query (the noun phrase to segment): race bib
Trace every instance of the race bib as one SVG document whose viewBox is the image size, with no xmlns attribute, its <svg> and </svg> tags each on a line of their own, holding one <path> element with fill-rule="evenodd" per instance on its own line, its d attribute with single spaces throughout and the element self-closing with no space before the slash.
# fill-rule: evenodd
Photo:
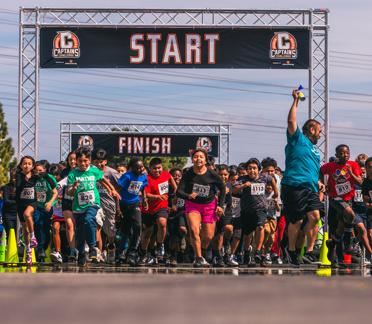
<svg viewBox="0 0 372 324">
<path fill-rule="evenodd" d="M 274 200 L 270 199 L 272 200 L 267 200 L 267 206 L 266 204 L 267 209 L 275 209 L 275 204 Z"/>
<path fill-rule="evenodd" d="M 91 204 L 93 204 L 95 200 L 95 196 L 94 191 L 87 191 L 85 192 L 80 192 L 78 193 L 78 197 L 79 205 L 81 206 Z"/>
<path fill-rule="evenodd" d="M 20 195 L 20 198 L 23 199 L 35 199 L 35 189 L 33 188 L 24 188 Z"/>
<path fill-rule="evenodd" d="M 209 196 L 210 188 L 209 186 L 205 186 L 197 184 L 195 184 L 194 183 L 192 192 L 198 193 L 197 194 L 198 196 L 203 197 L 207 197 Z"/>
<path fill-rule="evenodd" d="M 62 199 L 58 198 L 56 204 L 57 208 L 62 208 Z"/>
<path fill-rule="evenodd" d="M 169 190 L 169 186 L 168 182 L 164 182 L 159 184 L 158 183 L 159 193 L 161 195 L 167 194 Z"/>
<path fill-rule="evenodd" d="M 362 190 L 355 190 L 355 193 L 354 202 L 358 202 L 359 203 L 363 202 L 362 195 Z"/>
<path fill-rule="evenodd" d="M 184 207 L 185 203 L 185 200 L 178 198 L 177 201 L 176 207 L 179 208 L 180 208 Z"/>
<path fill-rule="evenodd" d="M 252 183 L 251 186 L 251 195 L 263 196 L 265 191 L 265 184 L 263 183 Z"/>
<path fill-rule="evenodd" d="M 339 184 L 338 184 L 335 186 L 337 195 L 339 196 L 349 193 L 351 191 L 351 187 L 350 182 L 345 182 L 347 183 Z"/>
<path fill-rule="evenodd" d="M 41 203 L 45 203 L 46 201 L 46 192 L 42 191 L 38 191 L 40 192 L 37 192 L 37 201 Z"/>
<path fill-rule="evenodd" d="M 143 183 L 138 181 L 131 181 L 131 182 L 128 188 L 128 192 L 132 193 L 133 194 L 138 194 L 140 191 L 141 187 Z"/>
<path fill-rule="evenodd" d="M 232 197 L 232 208 L 239 208 L 240 206 L 240 198 Z"/>
</svg>

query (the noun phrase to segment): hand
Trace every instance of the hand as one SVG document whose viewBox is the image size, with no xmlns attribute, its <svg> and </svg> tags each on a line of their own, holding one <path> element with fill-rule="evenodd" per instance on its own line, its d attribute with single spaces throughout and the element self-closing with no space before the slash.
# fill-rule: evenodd
<svg viewBox="0 0 372 324">
<path fill-rule="evenodd" d="M 75 190 L 78 188 L 79 184 L 80 181 L 75 181 L 72 188 Z"/>
<path fill-rule="evenodd" d="M 48 212 L 51 210 L 52 204 L 53 203 L 49 202 L 45 204 L 45 210 Z"/>
<path fill-rule="evenodd" d="M 273 196 L 273 200 L 276 204 L 278 201 L 277 197 L 274 198 L 274 196 Z"/>
<path fill-rule="evenodd" d="M 124 217 L 123 216 L 120 210 L 116 210 L 115 219 L 116 222 L 120 222 L 120 219 Z"/>
<path fill-rule="evenodd" d="M 218 216 L 220 217 L 224 215 L 223 208 L 219 206 L 217 206 L 216 211 Z"/>
<path fill-rule="evenodd" d="M 119 194 L 116 190 L 112 190 L 114 191 L 111 191 L 110 195 L 113 197 L 115 197 L 120 201 L 121 200 L 121 196 Z"/>
<path fill-rule="evenodd" d="M 322 182 L 318 182 L 318 188 L 320 192 L 325 193 L 326 191 L 326 187 Z"/>
<path fill-rule="evenodd" d="M 349 174 L 352 175 L 353 174 L 351 166 L 352 165 L 346 164 L 346 168 L 347 168 Z"/>
<path fill-rule="evenodd" d="M 168 196 L 164 194 L 165 195 L 158 195 L 157 198 L 159 200 L 167 200 L 168 198 Z"/>
<path fill-rule="evenodd" d="M 144 209 L 144 210 L 148 210 L 148 204 L 147 199 L 144 199 L 142 203 L 142 205 Z"/>
<path fill-rule="evenodd" d="M 246 188 L 247 187 L 251 186 L 251 183 L 249 181 L 244 184 Z"/>
<path fill-rule="evenodd" d="M 173 205 L 171 209 L 172 209 L 172 211 L 176 212 L 178 210 L 177 206 L 175 206 Z"/>
<path fill-rule="evenodd" d="M 226 194 L 230 193 L 229 192 L 229 189 L 226 185 Z"/>
<path fill-rule="evenodd" d="M 194 192 L 192 193 L 188 196 L 188 199 L 191 199 L 189 200 L 194 199 L 197 197 L 197 193 Z"/>
<path fill-rule="evenodd" d="M 367 209 L 372 209 L 372 203 L 366 203 L 365 206 Z"/>
<path fill-rule="evenodd" d="M 298 100 L 298 95 L 301 91 L 297 89 L 296 89 L 294 90 L 293 91 L 292 95 L 294 99 L 294 100 Z"/>
</svg>

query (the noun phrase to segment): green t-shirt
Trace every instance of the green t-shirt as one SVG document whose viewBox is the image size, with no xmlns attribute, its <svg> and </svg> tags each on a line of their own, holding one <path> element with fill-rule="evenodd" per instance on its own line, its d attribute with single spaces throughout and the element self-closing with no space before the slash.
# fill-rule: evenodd
<svg viewBox="0 0 372 324">
<path fill-rule="evenodd" d="M 45 209 L 45 204 L 51 200 L 52 196 L 52 189 L 49 183 L 43 177 L 42 179 L 37 181 L 35 185 L 35 188 L 37 196 L 37 207 L 44 209 Z M 50 177 L 55 184 L 56 189 L 58 187 L 57 182 L 54 177 L 50 175 L 49 177 Z M 56 204 L 57 199 L 53 202 L 52 207 Z"/>
<path fill-rule="evenodd" d="M 85 211 L 89 206 L 94 205 L 98 205 L 100 208 L 100 198 L 99 193 L 96 187 L 96 182 L 102 180 L 103 176 L 103 171 L 100 170 L 92 165 L 90 165 L 86 171 L 82 171 L 78 168 L 69 172 L 67 183 L 69 189 L 73 185 L 75 181 L 79 181 L 79 185 L 74 195 L 73 206 L 72 210 L 74 211 L 81 212 Z"/>
</svg>

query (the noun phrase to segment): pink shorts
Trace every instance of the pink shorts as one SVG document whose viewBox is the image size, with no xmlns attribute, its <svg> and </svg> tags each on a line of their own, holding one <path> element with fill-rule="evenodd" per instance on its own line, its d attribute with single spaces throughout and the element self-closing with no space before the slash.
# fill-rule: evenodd
<svg viewBox="0 0 372 324">
<path fill-rule="evenodd" d="M 197 204 L 189 201 L 185 201 L 185 209 L 186 213 L 192 213 L 190 212 L 199 213 L 202 217 L 202 222 L 205 223 L 213 223 L 217 220 L 218 222 L 219 218 L 216 212 L 217 205 L 217 201 L 215 198 L 212 203 L 208 204 Z"/>
</svg>

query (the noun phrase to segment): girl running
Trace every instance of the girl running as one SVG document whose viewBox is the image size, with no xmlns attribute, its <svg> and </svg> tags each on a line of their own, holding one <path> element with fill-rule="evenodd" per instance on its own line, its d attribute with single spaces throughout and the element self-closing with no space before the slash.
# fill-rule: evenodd
<svg viewBox="0 0 372 324">
<path fill-rule="evenodd" d="M 4 186 L 3 191 L 3 204 L 2 209 L 3 221 L 4 227 L 8 237 L 9 237 L 9 233 L 10 229 L 17 229 L 17 205 L 15 199 L 16 193 L 15 189 L 16 179 L 16 167 L 10 171 L 10 182 Z"/>
<path fill-rule="evenodd" d="M 190 231 L 190 236 L 191 244 L 194 250 L 195 256 L 194 267 L 210 266 L 202 256 L 202 250 L 205 251 L 214 235 L 216 222 L 223 214 L 223 206 L 225 201 L 226 193 L 225 185 L 217 172 L 206 167 L 208 152 L 205 148 L 198 148 L 190 152 L 192 159 L 193 167 L 185 173 L 180 182 L 177 192 L 177 197 L 185 200 L 185 207 L 188 224 Z M 200 223 L 201 225 L 201 231 L 202 243 L 200 240 Z M 217 190 L 219 190 L 218 203 L 216 198 L 217 194 Z"/>
<path fill-rule="evenodd" d="M 26 246 L 26 255 L 25 257 L 27 266 L 32 264 L 32 248 L 36 248 L 38 244 L 34 232 L 34 228 L 32 216 L 37 207 L 37 199 L 35 189 L 36 182 L 43 178 L 48 182 L 52 189 L 56 187 L 54 182 L 46 172 L 40 172 L 36 175 L 34 170 L 35 162 L 31 156 L 24 156 L 17 167 L 16 178 L 16 197 L 18 216 L 22 226 L 24 238 Z"/>
</svg>

